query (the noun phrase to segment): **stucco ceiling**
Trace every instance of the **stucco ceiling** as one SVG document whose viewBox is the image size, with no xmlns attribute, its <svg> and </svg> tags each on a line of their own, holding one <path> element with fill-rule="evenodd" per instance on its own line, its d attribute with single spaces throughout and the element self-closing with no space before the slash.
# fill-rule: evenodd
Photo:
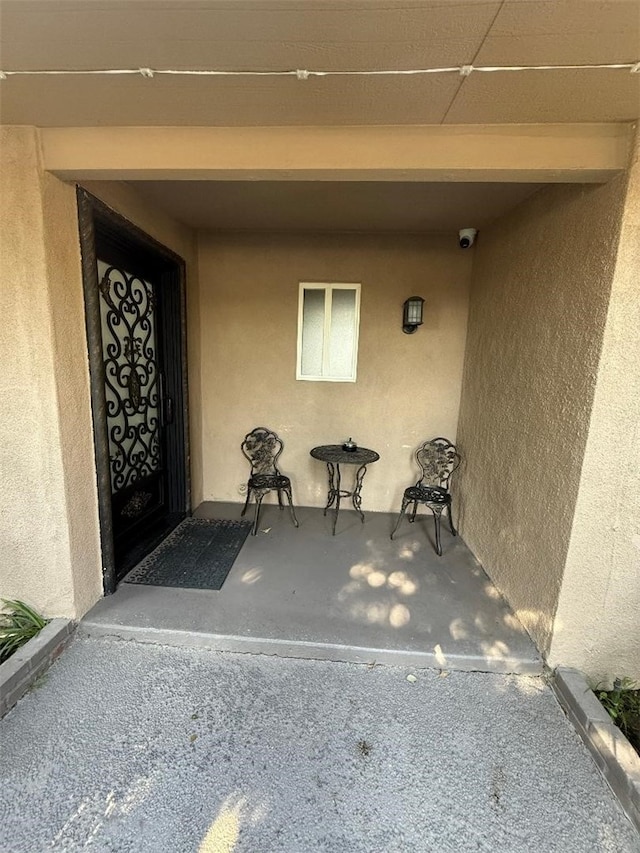
<svg viewBox="0 0 640 853">
<path fill-rule="evenodd" d="M 453 240 L 460 227 L 482 228 L 537 190 L 537 184 L 486 183 L 298 182 L 294 181 L 142 182 L 129 183 L 155 205 L 192 228 L 220 230 L 417 232 L 450 232 Z"/>
<path fill-rule="evenodd" d="M 640 61 L 640 0 L 358 0 L 307 2 L 300 0 L 215 2 L 204 0 L 0 0 L 0 68 L 7 70 L 139 69 L 218 70 L 401 70 L 468 65 L 596 64 Z M 233 77 L 51 76 L 16 76 L 0 81 L 0 108 L 3 122 L 44 126 L 125 125 L 330 125 L 626 121 L 640 114 L 640 75 L 624 70 L 561 70 L 403 76 L 336 76 L 299 80 L 294 77 Z"/>
</svg>

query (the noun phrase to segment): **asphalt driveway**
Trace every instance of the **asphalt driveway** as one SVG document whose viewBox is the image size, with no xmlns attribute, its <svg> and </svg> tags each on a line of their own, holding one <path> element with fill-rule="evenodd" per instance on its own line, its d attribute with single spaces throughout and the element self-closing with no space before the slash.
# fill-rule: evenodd
<svg viewBox="0 0 640 853">
<path fill-rule="evenodd" d="M 116 640 L 78 638 L 44 678 L 0 723 L 0 849 L 6 853 L 83 850 L 146 853 L 267 853 L 433 851 L 563 851 L 640 851 L 640 842 L 545 684 L 536 678 L 285 659 L 163 647 Z"/>
</svg>

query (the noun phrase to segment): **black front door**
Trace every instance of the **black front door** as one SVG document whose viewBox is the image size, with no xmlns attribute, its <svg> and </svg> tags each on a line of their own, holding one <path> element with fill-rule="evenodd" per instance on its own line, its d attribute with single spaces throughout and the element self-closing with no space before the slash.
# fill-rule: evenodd
<svg viewBox="0 0 640 853">
<path fill-rule="evenodd" d="M 82 241 L 93 403 L 106 592 L 111 592 L 118 581 L 175 526 L 188 510 L 188 481 L 186 470 L 182 264 L 178 258 L 81 190 L 81 220 L 89 207 L 92 217 L 91 257 L 87 257 L 87 234 Z"/>
<path fill-rule="evenodd" d="M 162 361 L 162 343 L 158 321 L 158 286 L 151 271 L 143 277 L 131 271 L 135 259 L 122 259 L 118 265 L 102 258 L 109 253 L 98 248 L 97 270 L 100 301 L 103 362 L 104 366 L 107 431 L 109 450 L 111 501 L 115 555 L 118 569 L 125 568 L 127 553 L 135 542 L 168 513 L 168 488 L 165 452 L 166 430 L 173 417 L 171 398 L 164 394 L 164 367 Z"/>
</svg>

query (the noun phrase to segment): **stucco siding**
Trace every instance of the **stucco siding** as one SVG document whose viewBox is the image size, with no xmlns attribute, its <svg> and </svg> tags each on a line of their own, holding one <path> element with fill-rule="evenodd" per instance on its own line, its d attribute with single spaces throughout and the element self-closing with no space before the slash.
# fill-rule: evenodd
<svg viewBox="0 0 640 853">
<path fill-rule="evenodd" d="M 49 616 L 78 617 L 100 595 L 100 572 L 92 442 L 88 412 L 88 382 L 74 188 L 40 172 L 37 131 L 32 128 L 2 128 L 2 139 L 0 256 L 2 268 L 0 354 L 2 370 L 0 458 L 3 478 L 0 544 L 0 596 L 24 599 Z"/>
<path fill-rule="evenodd" d="M 640 144 L 632 165 L 594 400 L 594 404 L 560 598 L 555 620 L 550 662 L 576 667 L 588 673 L 594 681 L 626 676 L 640 680 Z"/>
<path fill-rule="evenodd" d="M 475 256 L 458 441 L 465 460 L 461 475 L 462 535 L 543 651 L 548 650 L 563 575 L 580 478 L 615 261 L 625 183 L 623 176 L 599 187 L 552 186 L 544 189 L 480 234 Z"/>
<path fill-rule="evenodd" d="M 471 254 L 459 250 L 455 236 L 328 235 L 200 234 L 201 325 L 204 423 L 204 499 L 241 501 L 249 469 L 238 448 L 243 437 L 253 426 L 264 425 L 279 431 L 286 444 L 281 468 L 292 477 L 295 499 L 301 505 L 322 506 L 326 500 L 326 467 L 308 456 L 312 446 L 340 442 L 351 436 L 358 444 L 378 451 L 382 459 L 368 469 L 362 495 L 364 510 L 397 511 L 404 487 L 417 476 L 411 458 L 416 444 L 435 435 L 456 436 L 467 314 Z M 360 339 L 356 383 L 301 381 L 295 379 L 299 282 L 361 282 Z M 425 297 L 424 324 L 413 336 L 402 333 L 402 306 L 405 299 L 414 294 Z"/>
</svg>

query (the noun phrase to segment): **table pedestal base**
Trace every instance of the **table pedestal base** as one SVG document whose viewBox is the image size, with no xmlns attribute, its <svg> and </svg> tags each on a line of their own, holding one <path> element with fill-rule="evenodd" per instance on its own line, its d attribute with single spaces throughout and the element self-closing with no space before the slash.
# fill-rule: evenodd
<svg viewBox="0 0 640 853">
<path fill-rule="evenodd" d="M 354 487 L 352 491 L 348 491 L 341 488 L 341 480 L 340 463 L 327 462 L 328 478 L 329 485 L 328 489 L 327 504 L 324 510 L 325 517 L 328 510 L 334 507 L 334 515 L 332 529 L 334 537 L 340 508 L 340 504 L 341 498 L 351 498 L 353 507 L 359 515 L 362 523 L 364 523 L 364 515 L 361 509 L 361 493 L 362 485 L 366 471 L 366 464 L 362 464 L 357 470 L 355 476 Z"/>
</svg>

